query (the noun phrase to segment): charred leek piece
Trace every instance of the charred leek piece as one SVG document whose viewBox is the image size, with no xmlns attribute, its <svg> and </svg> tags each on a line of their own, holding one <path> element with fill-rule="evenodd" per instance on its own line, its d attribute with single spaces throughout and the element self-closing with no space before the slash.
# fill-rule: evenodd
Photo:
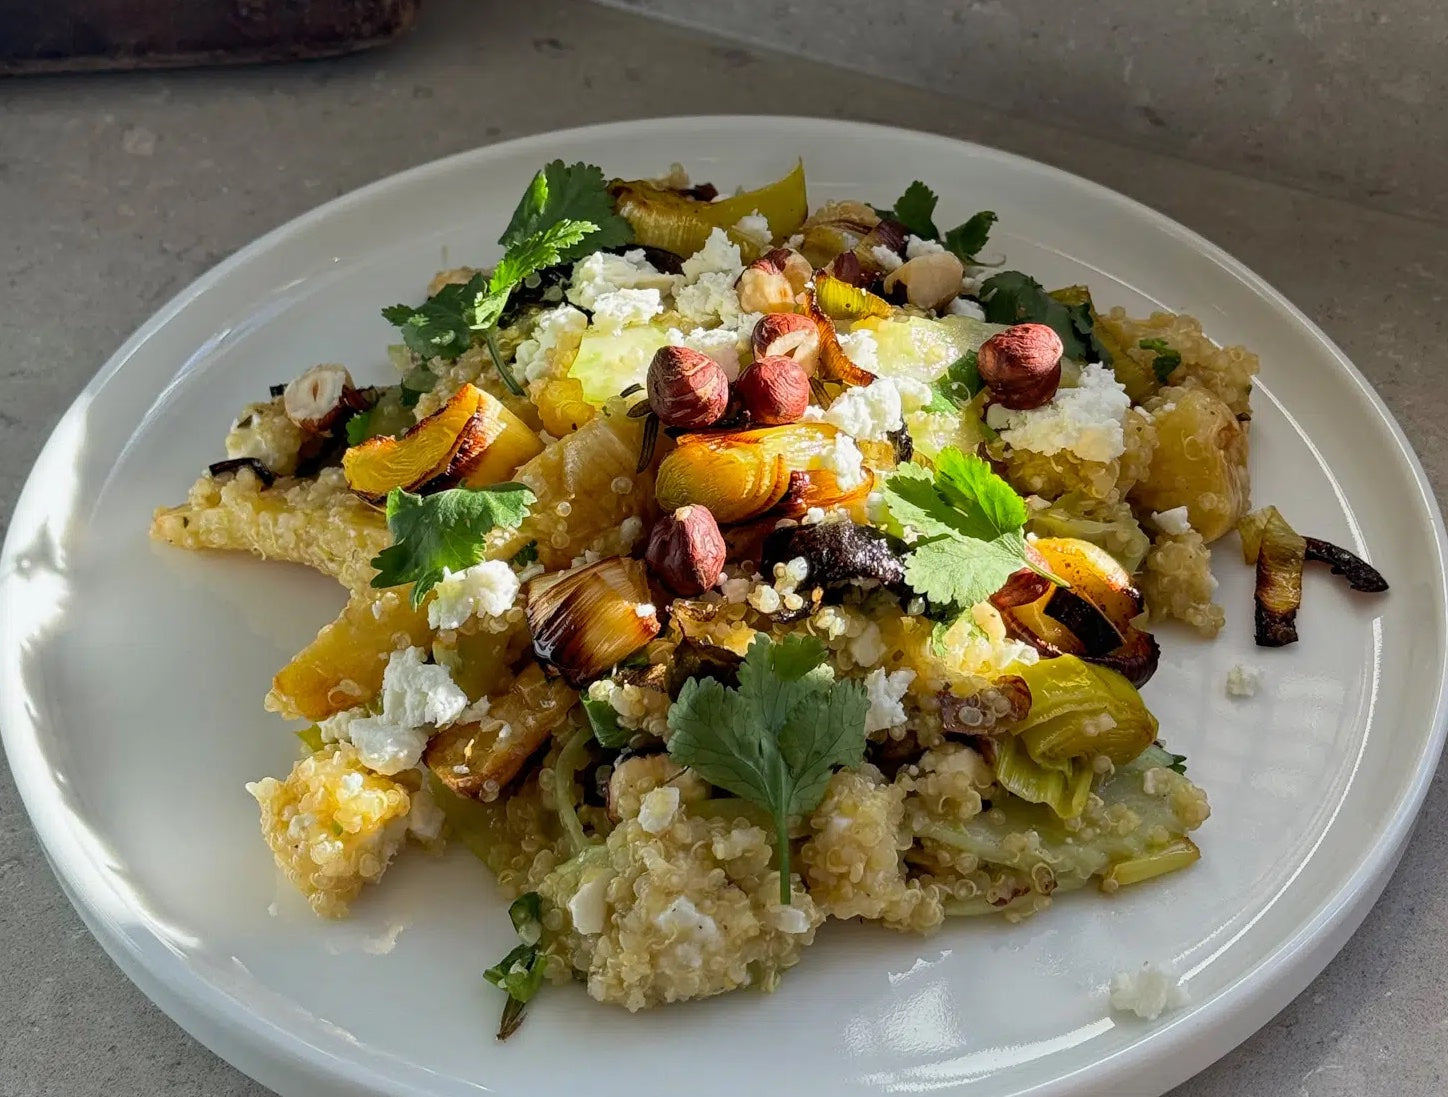
<svg viewBox="0 0 1448 1097">
<path fill-rule="evenodd" d="M 577 688 L 600 675 L 654 638 L 660 632 L 660 623 L 653 607 L 642 561 L 615 556 L 567 571 L 538 577 L 527 585 L 527 617 L 537 658 L 554 666 L 567 683 Z"/>
<path fill-rule="evenodd" d="M 824 380 L 850 386 L 866 386 L 875 380 L 875 375 L 859 367 L 848 357 L 840 343 L 834 323 L 822 308 L 815 292 L 811 290 L 806 293 L 806 312 L 815 320 L 820 332 L 819 376 Z"/>
<path fill-rule="evenodd" d="M 1014 731 L 1033 759 L 1044 764 L 1105 756 L 1118 766 L 1133 759 L 1154 742 L 1159 725 L 1134 687 L 1118 672 L 1068 655 L 1040 661 L 1019 671 L 1019 676 L 1030 690 L 1031 706 L 1023 724 Z"/>
<path fill-rule="evenodd" d="M 1306 541 L 1290 527 L 1274 507 L 1266 507 L 1256 556 L 1255 613 L 1255 639 L 1258 646 L 1279 647 L 1296 642 L 1298 638 L 1295 621 L 1302 597 L 1302 576 L 1306 553 Z"/>
<path fill-rule="evenodd" d="M 801 162 L 783 178 L 758 189 L 713 202 L 705 202 L 648 181 L 618 181 L 611 186 L 617 212 L 631 224 L 637 245 L 659 248 L 679 256 L 689 256 L 700 250 L 714 228 L 725 230 L 747 252 L 745 259 L 753 259 L 758 250 L 757 243 L 732 230 L 739 220 L 755 212 L 767 218 L 772 239 L 781 239 L 797 232 L 807 216 L 807 198 L 803 166 Z"/>
<path fill-rule="evenodd" d="M 869 291 L 850 284 L 827 273 L 820 273 L 815 277 L 814 284 L 815 298 L 821 310 L 832 318 L 854 321 L 869 317 L 890 318 L 892 309 L 888 302 Z"/>
<path fill-rule="evenodd" d="M 1351 552 L 1325 541 L 1311 537 L 1305 537 L 1305 559 L 1328 564 L 1332 573 L 1345 577 L 1351 589 L 1365 593 L 1382 593 L 1389 589 L 1388 583 L 1376 569 Z"/>
<path fill-rule="evenodd" d="M 1110 892 L 1185 868 L 1199 860 L 1201 856 L 1200 850 L 1190 838 L 1182 837 L 1164 847 L 1130 859 L 1116 862 L 1103 876 L 1100 883 L 1101 890 Z"/>
<path fill-rule="evenodd" d="M 1091 790 L 1094 773 L 1090 760 L 1042 763 L 1031 757 L 1026 747 L 1017 738 L 1008 737 L 997 740 L 996 775 L 997 782 L 1008 791 L 1026 801 L 1046 805 L 1062 819 L 1076 818 L 1085 809 Z"/>
</svg>

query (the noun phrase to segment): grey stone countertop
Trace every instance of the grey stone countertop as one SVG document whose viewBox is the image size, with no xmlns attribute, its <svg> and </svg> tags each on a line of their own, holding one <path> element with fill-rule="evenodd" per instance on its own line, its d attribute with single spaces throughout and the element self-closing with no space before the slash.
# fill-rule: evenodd
<svg viewBox="0 0 1448 1097">
<path fill-rule="evenodd" d="M 808 62 L 759 53 L 571 0 L 513 4 L 433 0 L 414 35 L 389 49 L 333 61 L 220 71 L 27 79 L 5 83 L 0 105 L 0 522 L 7 518 L 28 468 L 63 409 L 119 343 L 167 298 L 233 250 L 297 213 L 396 170 L 479 144 L 586 122 L 670 113 L 789 113 L 861 117 L 978 140 L 1059 165 L 1161 209 L 1242 258 L 1320 323 L 1364 371 L 1402 423 L 1440 493 L 1448 483 L 1448 403 L 1438 366 L 1448 331 L 1448 228 L 962 106 L 938 96 Z M 1448 1019 L 1442 994 L 1448 958 L 1448 790 L 1439 774 L 1401 866 L 1363 927 L 1321 977 L 1259 1034 L 1176 1092 L 1178 1097 L 1437 1097 L 1448 1089 Z M 148 1002 L 107 959 L 63 898 L 31 831 L 7 771 L 0 769 L 0 1090 L 2 1097 L 263 1097 L 263 1090 L 200 1047 Z"/>
</svg>

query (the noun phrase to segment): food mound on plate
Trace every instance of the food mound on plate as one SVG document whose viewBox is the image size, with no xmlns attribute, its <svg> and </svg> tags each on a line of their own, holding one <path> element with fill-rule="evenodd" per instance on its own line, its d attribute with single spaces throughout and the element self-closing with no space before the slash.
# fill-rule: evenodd
<svg viewBox="0 0 1448 1097">
<path fill-rule="evenodd" d="M 838 200 L 809 211 L 802 165 L 766 186 L 727 197 L 684 176 L 607 183 L 599 168 L 556 161 L 539 172 L 507 226 L 496 266 L 438 273 L 424 302 L 382 310 L 400 334 L 392 383 L 366 384 L 341 364 L 317 364 L 242 413 L 185 504 L 155 512 L 153 537 L 182 548 L 239 550 L 313 566 L 347 588 L 346 608 L 276 675 L 265 707 L 304 728 L 305 754 L 287 775 L 250 784 L 275 861 L 320 915 L 338 917 L 411 841 L 436 849 L 450 833 L 480 858 L 510 896 L 519 945 L 486 973 L 508 995 L 501 1033 L 512 1032 L 542 981 L 582 980 L 594 998 L 635 1009 L 747 987 L 773 988 L 827 919 L 866 918 L 895 930 L 929 934 L 948 917 L 996 914 L 1016 921 L 1091 883 L 1108 894 L 1193 865 L 1209 808 L 1139 693 L 1158 665 L 1157 623 L 1173 617 L 1208 638 L 1223 626 L 1207 548 L 1246 516 L 1253 353 L 1212 343 L 1188 315 L 1099 313 L 1084 286 L 1047 290 L 1026 274 L 981 262 L 995 214 L 936 222 L 936 195 L 917 181 L 888 209 Z M 1267 577 L 1269 638 L 1285 641 L 1311 547 L 1270 507 L 1244 525 L 1244 546 Z"/>
</svg>

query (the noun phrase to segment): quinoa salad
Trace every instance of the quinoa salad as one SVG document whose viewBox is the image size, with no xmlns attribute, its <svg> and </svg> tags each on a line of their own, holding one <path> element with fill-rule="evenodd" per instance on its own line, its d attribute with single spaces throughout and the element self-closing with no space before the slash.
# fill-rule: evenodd
<svg viewBox="0 0 1448 1097">
<path fill-rule="evenodd" d="M 593 999 L 634 1010 L 747 988 L 773 990 L 830 919 L 862 919 L 902 933 L 932 934 L 953 917 L 1038 915 L 1072 889 L 1111 894 L 1190 867 L 1204 854 L 1192 838 L 1211 808 L 1142 695 L 1172 634 L 1216 635 L 1224 623 L 1208 546 L 1233 530 L 1257 575 L 1256 640 L 1267 648 L 1293 642 L 1305 563 L 1318 560 L 1364 593 L 1387 590 L 1381 576 L 1346 550 L 1297 533 L 1274 507 L 1250 510 L 1248 455 L 1255 354 L 1212 342 L 1192 316 L 1100 309 L 1085 286 L 1044 287 L 991 248 L 992 211 L 950 225 L 928 185 L 913 181 L 889 207 L 848 200 L 809 206 L 802 163 L 772 183 L 727 195 L 674 167 L 664 178 L 610 181 L 597 166 L 552 162 L 537 173 L 503 232 L 495 266 L 440 271 L 421 300 L 382 309 L 396 330 L 391 379 L 370 384 L 341 364 L 318 363 L 243 410 L 184 504 L 155 511 L 151 536 L 177 548 L 241 551 L 312 566 L 346 588 L 346 607 L 275 675 L 264 706 L 297 729 L 301 756 L 288 773 L 249 783 L 275 864 L 320 916 L 340 919 L 396 858 L 463 844 L 498 881 L 518 942 L 505 956 L 476 956 L 478 974 L 498 988 L 504 1038 L 545 983 L 582 982 Z M 1112 996 L 1172 1005 L 1180 992 L 1154 972 L 1113 985 Z M 1227 695 L 1250 698 L 1263 672 L 1236 666 Z M 502 921 L 505 905 L 481 889 L 476 917 Z"/>
</svg>

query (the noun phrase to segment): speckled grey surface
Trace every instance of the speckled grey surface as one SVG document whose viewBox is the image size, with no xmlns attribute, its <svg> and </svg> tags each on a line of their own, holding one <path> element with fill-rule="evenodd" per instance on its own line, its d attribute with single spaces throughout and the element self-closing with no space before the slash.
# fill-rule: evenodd
<svg viewBox="0 0 1448 1097">
<path fill-rule="evenodd" d="M 1063 166 L 1156 206 L 1227 248 L 1272 281 L 1338 340 L 1382 393 L 1417 446 L 1441 495 L 1448 481 L 1447 403 L 1439 364 L 1448 330 L 1448 229 L 1050 128 L 966 109 L 938 96 L 711 41 L 592 6 L 549 0 L 531 5 L 475 5 L 466 0 L 437 0 L 426 7 L 417 35 L 388 51 L 328 62 L 222 72 L 42 79 L 4 84 L 0 117 L 0 521 L 7 516 L 30 464 L 62 409 L 124 337 L 172 294 L 234 249 L 300 211 L 395 170 L 474 145 L 581 122 L 672 112 L 791 112 L 865 117 L 974 138 Z M 1364 927 L 1322 977 L 1260 1034 L 1176 1093 L 1176 1097 L 1441 1097 L 1448 1085 L 1448 1025 L 1442 990 L 1448 966 L 1448 792 L 1440 775 L 1402 865 Z M 196 1045 L 137 992 L 93 943 L 59 891 L 30 830 L 6 771 L 0 772 L 0 1097 L 260 1097 L 265 1092 Z M 794 91 L 786 100 L 775 90 L 784 71 Z"/>
<path fill-rule="evenodd" d="M 1448 167 L 1448 7 L 1437 0 L 1068 0 L 831 0 L 601 0 L 625 8 L 901 81 L 990 108 L 1226 168 L 1288 181 L 1317 193 L 1356 200 L 1398 212 L 1448 218 L 1448 190 L 1441 184 Z"/>
</svg>

